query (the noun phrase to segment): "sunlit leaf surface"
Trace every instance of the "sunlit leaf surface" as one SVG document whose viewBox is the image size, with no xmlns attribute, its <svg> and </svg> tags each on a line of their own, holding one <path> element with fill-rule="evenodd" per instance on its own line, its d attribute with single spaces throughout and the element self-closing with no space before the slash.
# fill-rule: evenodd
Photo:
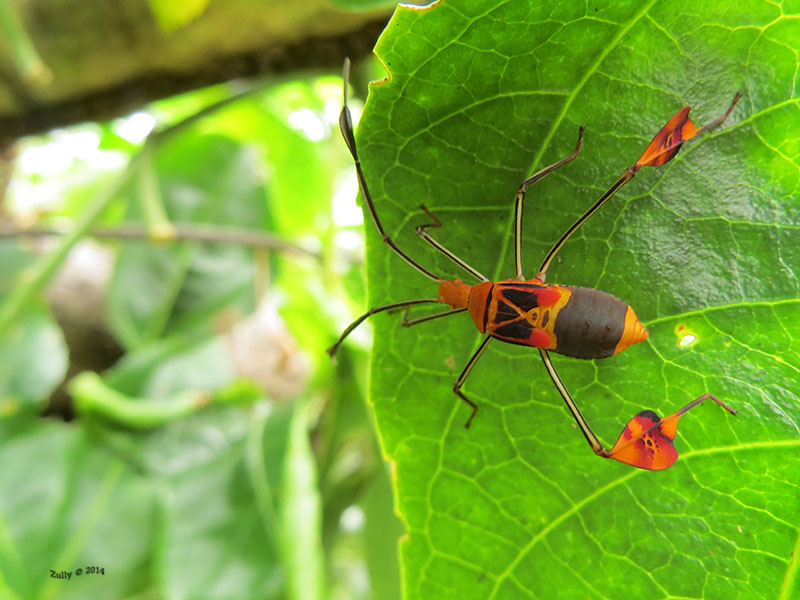
<svg viewBox="0 0 800 600">
<path fill-rule="evenodd" d="M 407 598 L 792 598 L 800 585 L 800 445 L 798 276 L 800 257 L 797 202 L 800 126 L 797 83 L 800 18 L 787 4 L 742 1 L 732 5 L 685 2 L 545 3 L 449 1 L 424 9 L 400 8 L 376 49 L 391 79 L 373 86 L 357 135 L 366 175 L 387 230 L 408 253 L 443 276 L 469 278 L 414 236 L 414 226 L 427 221 L 419 206 L 423 202 L 444 222 L 435 237 L 492 279 L 513 277 L 513 196 L 517 185 L 530 173 L 570 153 L 580 124 L 587 127 L 581 157 L 529 190 L 524 228 L 524 262 L 529 276 L 558 235 L 633 162 L 664 123 L 686 104 L 699 125 L 723 113 L 737 90 L 745 95 L 725 125 L 693 141 L 667 166 L 646 168 L 567 244 L 549 272 L 549 281 L 601 288 L 629 301 L 650 332 L 650 339 L 611 359 L 594 362 L 555 357 L 561 374 L 597 434 L 610 445 L 629 418 L 644 407 L 668 414 L 704 392 L 714 393 L 741 411 L 735 418 L 708 402 L 683 418 L 676 441 L 679 462 L 666 472 L 646 472 L 594 457 L 566 411 L 534 350 L 493 342 L 463 388 L 481 407 L 469 431 L 463 428 L 470 409 L 452 394 L 451 386 L 481 339 L 465 314 L 404 329 L 395 314 L 376 316 L 371 392 L 383 447 L 395 465 L 398 507 L 409 531 L 401 547 Z M 367 228 L 370 305 L 436 295 L 435 286 L 395 257 Z"/>
</svg>

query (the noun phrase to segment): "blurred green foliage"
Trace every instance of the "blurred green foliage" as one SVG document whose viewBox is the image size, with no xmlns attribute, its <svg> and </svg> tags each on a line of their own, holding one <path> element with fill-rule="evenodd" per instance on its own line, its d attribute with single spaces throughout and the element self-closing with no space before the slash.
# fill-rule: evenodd
<svg viewBox="0 0 800 600">
<path fill-rule="evenodd" d="M 364 301 L 354 176 L 336 125 L 341 98 L 341 78 L 327 76 L 241 89 L 241 84 L 223 85 L 155 103 L 142 113 L 107 124 L 88 124 L 21 142 L 6 204 L 32 229 L 73 231 L 43 244 L 27 236 L 5 235 L 0 243 L 0 465 L 0 598 L 27 599 L 79 598 L 399 598 L 396 544 L 402 528 L 393 514 L 388 479 L 365 404 L 366 352 L 356 340 L 332 363 L 324 351 Z M 122 350 L 122 357 L 105 373 L 79 373 L 69 384 L 74 420 L 40 416 L 67 369 L 68 351 L 61 329 L 50 315 L 43 296 L 57 273 L 63 277 L 69 252 L 98 229 L 104 233 L 101 256 L 112 256 L 99 307 Z M 73 572 L 69 582 L 51 577 L 51 570 Z M 75 573 L 90 566 L 102 567 L 105 574 Z M 103 271 L 102 260 L 88 269 Z"/>
</svg>

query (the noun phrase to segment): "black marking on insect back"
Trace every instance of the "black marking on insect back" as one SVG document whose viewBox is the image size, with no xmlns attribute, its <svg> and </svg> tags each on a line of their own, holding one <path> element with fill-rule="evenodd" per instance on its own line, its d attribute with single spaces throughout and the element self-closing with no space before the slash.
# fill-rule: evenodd
<svg viewBox="0 0 800 600">
<path fill-rule="evenodd" d="M 482 331 L 485 331 L 487 325 L 489 312 L 489 308 L 493 297 L 493 291 L 495 286 L 493 283 L 487 294 L 486 305 L 485 303 L 483 318 L 483 327 Z"/>
<path fill-rule="evenodd" d="M 654 424 L 659 422 L 660 418 L 657 413 L 648 409 L 643 410 L 637 413 L 636 417 L 641 418 L 645 418 L 653 422 Z"/>
<path fill-rule="evenodd" d="M 557 352 L 564 355 L 579 358 L 604 358 L 613 355 L 624 329 L 626 312 L 628 307 L 627 303 L 606 292 L 590 288 L 566 286 L 572 291 L 569 301 L 558 313 L 553 329 L 557 340 Z"/>
<path fill-rule="evenodd" d="M 545 328 L 550 318 L 550 310 L 545 310 L 542 317 L 541 328 Z"/>
<path fill-rule="evenodd" d="M 512 305 L 506 303 L 501 300 L 497 300 L 497 310 L 495 319 L 495 323 L 499 323 L 520 317 L 519 311 Z"/>
<path fill-rule="evenodd" d="M 522 312 L 526 312 L 539 306 L 538 298 L 535 293 L 533 293 L 517 289 L 502 287 L 502 295 L 511 303 L 519 307 Z M 536 287 L 541 288 L 541 286 L 537 286 Z"/>
<path fill-rule="evenodd" d="M 523 319 L 505 324 L 498 327 L 491 334 L 501 337 L 506 341 L 514 343 L 514 340 L 519 340 L 519 343 L 524 345 L 529 338 L 532 331 L 533 327 L 530 323 Z"/>
<path fill-rule="evenodd" d="M 518 289 L 522 288 L 527 289 L 542 289 L 547 287 L 548 285 L 523 282 L 518 282 L 514 281 L 513 283 L 506 283 L 503 285 L 508 285 L 514 289 Z"/>
</svg>

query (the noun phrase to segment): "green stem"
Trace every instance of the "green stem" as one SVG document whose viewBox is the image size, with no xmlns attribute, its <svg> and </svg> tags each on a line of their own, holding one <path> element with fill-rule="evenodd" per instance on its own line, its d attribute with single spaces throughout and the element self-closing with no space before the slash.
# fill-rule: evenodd
<svg viewBox="0 0 800 600">
<path fill-rule="evenodd" d="M 263 444 L 265 428 L 269 415 L 269 405 L 263 402 L 254 407 L 248 427 L 245 446 L 245 462 L 250 478 L 256 500 L 256 506 L 261 517 L 264 530 L 268 542 L 276 553 L 280 553 L 280 545 L 277 538 L 278 534 L 278 519 L 274 502 L 271 486 L 267 475 Z"/>
<path fill-rule="evenodd" d="M 0 31 L 7 40 L 11 51 L 11 57 L 22 78 L 28 82 L 43 83 L 49 82 L 52 77 L 51 72 L 39 55 L 35 47 L 11 3 L 5 1 L 0 3 Z"/>
<path fill-rule="evenodd" d="M 155 150 L 151 144 L 145 146 L 142 150 L 142 165 L 139 171 L 139 179 L 140 199 L 150 238 L 157 241 L 172 241 L 176 238 L 175 227 L 169 220 L 159 184 L 155 161 Z"/>
<path fill-rule="evenodd" d="M 76 411 L 83 416 L 99 417 L 106 421 L 129 429 L 146 430 L 160 427 L 194 413 L 209 402 L 209 394 L 193 390 L 186 390 L 165 401 L 131 398 L 108 386 L 97 373 L 87 371 L 76 376 L 69 382 L 68 389 L 74 399 Z"/>
</svg>

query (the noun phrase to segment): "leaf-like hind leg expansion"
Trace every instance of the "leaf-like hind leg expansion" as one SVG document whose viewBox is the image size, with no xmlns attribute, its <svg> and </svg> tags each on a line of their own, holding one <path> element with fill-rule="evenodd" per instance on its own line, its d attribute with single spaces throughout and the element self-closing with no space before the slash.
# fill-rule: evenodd
<svg viewBox="0 0 800 600">
<path fill-rule="evenodd" d="M 517 191 L 515 199 L 515 254 L 516 274 L 517 280 L 524 281 L 524 277 L 521 256 L 521 234 L 523 207 L 526 191 L 529 186 L 545 177 L 557 169 L 574 160 L 578 155 L 581 147 L 585 126 L 579 127 L 579 134 L 575 150 L 569 155 L 563 159 L 542 169 L 521 183 Z"/>
<path fill-rule="evenodd" d="M 676 412 L 664 418 L 659 418 L 657 414 L 650 410 L 641 411 L 628 422 L 614 446 L 609 450 L 605 448 L 591 429 L 564 385 L 546 350 L 539 349 L 545 366 L 555 385 L 595 454 L 604 458 L 611 458 L 638 468 L 650 470 L 663 470 L 673 465 L 678 455 L 673 443 L 676 433 L 678 420 L 684 414 L 705 400 L 710 398 L 734 416 L 738 413 L 712 394 L 703 394 Z"/>
<path fill-rule="evenodd" d="M 394 303 L 373 308 L 368 311 L 359 317 L 348 326 L 343 332 L 339 338 L 332 346 L 327 349 L 327 353 L 332 357 L 336 354 L 341 344 L 351 332 L 355 329 L 366 319 L 370 316 L 378 313 L 395 309 L 405 308 L 421 304 L 432 303 L 439 303 L 439 298 L 430 298 L 426 299 L 419 299 Z"/>
<path fill-rule="evenodd" d="M 434 228 L 442 228 L 442 223 L 438 218 L 423 205 L 419 206 L 433 221 L 433 222 L 417 226 L 415 229 L 416 233 L 426 242 L 481 282 L 489 281 L 486 277 L 468 264 L 432 237 L 427 231 L 427 229 Z"/>
<path fill-rule="evenodd" d="M 453 392 L 463 401 L 471 407 L 472 411 L 468 419 L 465 424 L 465 428 L 469 428 L 472 421 L 478 410 L 478 405 L 467 397 L 461 390 L 464 383 L 470 372 L 492 339 L 490 336 L 486 336 L 479 347 L 470 359 L 453 385 Z"/>
<path fill-rule="evenodd" d="M 464 312 L 468 310 L 467 308 L 463 308 L 453 309 L 442 312 L 411 319 L 408 318 L 409 308 L 405 308 L 403 316 L 402 323 L 403 327 L 410 327 L 425 322 Z"/>
<path fill-rule="evenodd" d="M 636 467 L 652 470 L 663 470 L 673 465 L 679 455 L 673 444 L 676 433 L 678 421 L 681 416 L 705 400 L 711 399 L 733 415 L 737 414 L 736 410 L 732 409 L 714 395 L 707 393 L 697 398 L 676 412 L 664 418 L 659 418 L 655 412 L 648 410 L 641 411 L 628 422 L 612 449 L 604 451 L 601 456 L 614 459 Z"/>
</svg>

